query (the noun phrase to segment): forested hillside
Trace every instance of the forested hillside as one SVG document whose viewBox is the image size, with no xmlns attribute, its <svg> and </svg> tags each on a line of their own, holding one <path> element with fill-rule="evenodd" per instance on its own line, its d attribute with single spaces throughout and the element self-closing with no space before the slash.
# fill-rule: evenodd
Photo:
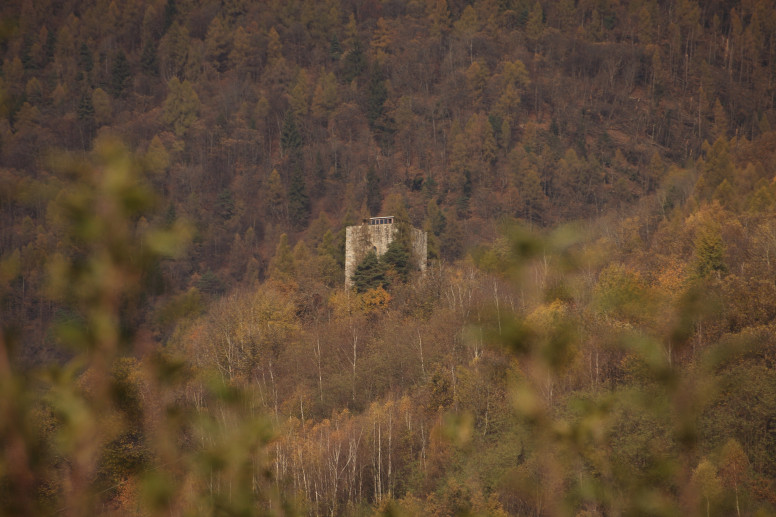
<svg viewBox="0 0 776 517">
<path fill-rule="evenodd" d="M 303 514 L 314 515 L 768 515 L 776 513 L 776 133 L 776 10 L 770 1 L 464 0 L 218 0 L 9 0 L 0 5 L 0 442 L 0 509 L 9 515 Z M 401 237 L 385 257 L 367 257 L 354 290 L 344 289 L 345 226 L 378 214 L 429 232 L 428 270 L 414 272 Z"/>
</svg>

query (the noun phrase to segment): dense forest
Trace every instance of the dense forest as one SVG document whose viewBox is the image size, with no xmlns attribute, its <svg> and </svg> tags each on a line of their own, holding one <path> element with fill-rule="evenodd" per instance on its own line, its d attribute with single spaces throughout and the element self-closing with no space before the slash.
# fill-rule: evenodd
<svg viewBox="0 0 776 517">
<path fill-rule="evenodd" d="M 747 515 L 776 515 L 776 129 L 776 10 L 770 0 L 6 0 L 0 11 L 0 515 Z M 345 227 L 379 214 L 428 232 L 428 268 L 414 271 L 402 238 L 384 257 L 368 256 L 358 267 L 354 290 L 344 288 Z"/>
</svg>

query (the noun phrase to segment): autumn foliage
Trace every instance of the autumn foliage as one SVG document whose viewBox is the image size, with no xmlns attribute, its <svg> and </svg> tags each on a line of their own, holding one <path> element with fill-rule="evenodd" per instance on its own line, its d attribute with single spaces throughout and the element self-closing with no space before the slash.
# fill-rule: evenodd
<svg viewBox="0 0 776 517">
<path fill-rule="evenodd" d="M 768 1 L 295 0 L 266 2 L 193 0 L 55 1 L 11 0 L 0 7 L 0 513 L 10 515 L 304 514 L 315 515 L 767 515 L 776 512 L 776 332 L 776 130 L 776 12 Z M 400 238 L 384 257 L 370 256 L 358 267 L 354 290 L 344 289 L 345 227 L 381 214 L 428 232 L 427 272 L 414 271 Z"/>
</svg>

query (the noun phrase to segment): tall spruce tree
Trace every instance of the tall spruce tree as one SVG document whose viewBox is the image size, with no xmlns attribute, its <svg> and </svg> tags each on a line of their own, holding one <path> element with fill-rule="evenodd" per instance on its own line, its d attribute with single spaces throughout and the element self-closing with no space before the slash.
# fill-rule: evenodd
<svg viewBox="0 0 776 517">
<path fill-rule="evenodd" d="M 131 75 L 130 65 L 123 51 L 119 51 L 113 63 L 111 75 L 111 92 L 116 97 L 121 97 L 125 96 Z"/>
<path fill-rule="evenodd" d="M 302 144 L 302 139 L 294 116 L 292 110 L 288 109 L 286 112 L 281 133 L 281 137 L 280 141 L 282 150 L 284 154 L 288 155 L 292 162 L 298 161 Z"/>
<path fill-rule="evenodd" d="M 444 230 L 440 236 L 440 251 L 443 258 L 452 261 L 461 257 L 464 250 L 463 245 L 464 233 L 457 219 L 454 217 L 447 216 Z"/>
<path fill-rule="evenodd" d="M 385 253 L 380 258 L 386 269 L 394 271 L 399 280 L 406 282 L 411 269 L 411 251 L 407 245 L 406 239 L 395 238 L 389 245 Z"/>
<path fill-rule="evenodd" d="M 275 254 L 269 265 L 269 273 L 271 279 L 282 282 L 287 282 L 294 279 L 296 272 L 292 250 L 285 233 L 280 236 L 275 250 Z"/>
<path fill-rule="evenodd" d="M 329 56 L 332 61 L 338 61 L 342 55 L 342 48 L 338 38 L 335 33 L 330 40 L 329 52 Z"/>
<path fill-rule="evenodd" d="M 78 119 L 87 124 L 93 124 L 94 120 L 95 112 L 92 101 L 92 96 L 89 94 L 84 94 L 82 97 L 78 107 L 77 114 Z"/>
<path fill-rule="evenodd" d="M 77 111 L 77 117 L 80 123 L 84 145 L 91 140 L 95 127 L 95 112 L 91 96 L 90 94 L 86 93 L 81 98 Z"/>
<path fill-rule="evenodd" d="M 357 37 L 353 42 L 353 46 L 351 50 L 345 54 L 342 67 L 343 77 L 345 82 L 349 83 L 361 75 L 366 67 L 366 59 L 361 42 Z"/>
<path fill-rule="evenodd" d="M 309 218 L 310 212 L 310 201 L 301 167 L 295 166 L 290 181 L 288 192 L 288 206 L 290 222 L 297 229 L 301 229 L 305 227 Z"/>
<path fill-rule="evenodd" d="M 326 190 L 327 171 L 324 164 L 321 154 L 318 152 L 315 159 L 314 168 L 312 194 L 316 197 L 321 197 L 325 194 Z"/>
<path fill-rule="evenodd" d="M 385 271 L 384 265 L 379 260 L 374 250 L 371 250 L 357 266 L 352 278 L 353 286 L 357 292 L 364 292 L 379 287 L 386 286 Z"/>
<path fill-rule="evenodd" d="M 80 45 L 78 60 L 79 66 L 81 70 L 88 73 L 93 69 L 93 60 L 91 51 L 85 42 Z"/>
<path fill-rule="evenodd" d="M 388 94 L 382 72 L 379 66 L 375 64 L 372 68 L 370 73 L 368 89 L 367 106 L 366 113 L 370 128 L 374 129 L 379 127 L 378 121 L 383 116 L 385 100 L 387 100 Z"/>
<path fill-rule="evenodd" d="M 403 202 L 394 208 L 395 213 L 394 224 L 396 229 L 394 236 L 385 253 L 381 258 L 386 267 L 394 270 L 401 281 L 406 281 L 411 271 L 417 269 L 416 264 L 413 258 L 412 233 L 413 228 L 404 203 Z"/>
<path fill-rule="evenodd" d="M 159 71 L 158 68 L 157 53 L 156 46 L 149 42 L 143 48 L 141 56 L 141 67 L 144 73 L 150 76 L 154 77 L 158 76 Z"/>
<path fill-rule="evenodd" d="M 164 12 L 163 25 L 163 31 L 165 32 L 169 29 L 172 24 L 178 12 L 175 0 L 168 0 L 165 6 Z"/>
<path fill-rule="evenodd" d="M 366 180 L 366 201 L 367 207 L 371 215 L 374 216 L 378 215 L 382 202 L 379 182 L 373 166 L 370 166 L 367 173 Z"/>
</svg>

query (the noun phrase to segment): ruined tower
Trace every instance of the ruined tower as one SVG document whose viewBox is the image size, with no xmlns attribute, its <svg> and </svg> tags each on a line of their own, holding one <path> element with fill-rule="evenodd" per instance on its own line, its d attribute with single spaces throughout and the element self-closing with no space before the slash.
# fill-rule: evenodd
<svg viewBox="0 0 776 517">
<path fill-rule="evenodd" d="M 394 223 L 394 216 L 366 218 L 360 225 L 346 227 L 345 274 L 345 281 L 347 288 L 352 286 L 351 278 L 357 266 L 370 250 L 374 250 L 378 257 L 384 254 L 395 237 L 398 229 Z M 411 259 L 415 267 L 422 271 L 426 270 L 427 250 L 427 232 L 411 227 Z"/>
</svg>

